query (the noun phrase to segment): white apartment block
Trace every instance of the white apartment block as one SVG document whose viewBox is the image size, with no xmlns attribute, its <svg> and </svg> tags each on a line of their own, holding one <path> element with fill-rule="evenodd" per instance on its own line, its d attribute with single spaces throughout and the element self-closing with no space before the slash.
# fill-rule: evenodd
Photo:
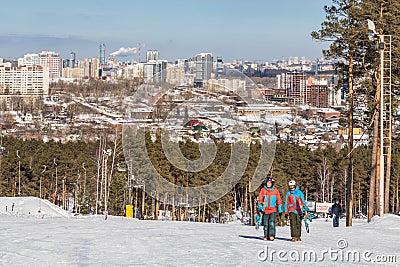
<svg viewBox="0 0 400 267">
<path fill-rule="evenodd" d="M 246 86 L 246 82 L 245 80 L 237 79 L 229 79 L 224 78 L 220 79 L 210 79 L 205 81 L 203 85 L 204 88 L 210 91 L 221 91 L 230 92 L 230 91 L 234 92 L 245 91 Z"/>
<path fill-rule="evenodd" d="M 123 74 L 123 78 L 127 79 L 142 78 L 143 78 L 144 74 L 144 64 L 142 63 L 138 63 L 130 65 L 129 65 L 125 68 L 124 69 Z"/>
<path fill-rule="evenodd" d="M 34 67 L 29 67 L 25 66 L 17 67 L 10 67 L 0 66 L 0 94 L 5 95 L 13 95 L 17 94 L 24 95 L 48 95 L 49 91 L 49 68 L 40 66 Z"/>
<path fill-rule="evenodd" d="M 18 66 L 23 66 L 34 67 L 39 65 L 39 55 L 37 54 L 27 54 L 20 58 L 18 60 Z"/>
</svg>

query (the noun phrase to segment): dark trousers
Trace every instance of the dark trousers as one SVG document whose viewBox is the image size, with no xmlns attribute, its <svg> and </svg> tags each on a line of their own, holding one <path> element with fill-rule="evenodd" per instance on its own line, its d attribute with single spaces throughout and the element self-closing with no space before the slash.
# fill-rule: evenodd
<svg viewBox="0 0 400 267">
<path fill-rule="evenodd" d="M 291 233 L 291 237 L 301 238 L 301 226 L 302 220 L 299 214 L 295 214 L 294 212 L 289 212 L 289 216 Z"/>
<path fill-rule="evenodd" d="M 275 237 L 276 233 L 276 212 L 274 212 L 270 214 L 263 214 L 263 218 L 264 236 L 268 237 L 273 236 Z"/>
<path fill-rule="evenodd" d="M 335 214 L 333 214 L 333 227 L 339 227 L 339 216 Z"/>
</svg>

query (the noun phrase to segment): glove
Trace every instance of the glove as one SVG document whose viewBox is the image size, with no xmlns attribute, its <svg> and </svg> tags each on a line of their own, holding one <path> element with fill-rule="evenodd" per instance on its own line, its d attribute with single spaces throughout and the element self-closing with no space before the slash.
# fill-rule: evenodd
<svg viewBox="0 0 400 267">
<path fill-rule="evenodd" d="M 264 211 L 264 207 L 262 203 L 258 203 L 257 207 L 258 211 L 262 211 L 260 212 Z"/>
</svg>

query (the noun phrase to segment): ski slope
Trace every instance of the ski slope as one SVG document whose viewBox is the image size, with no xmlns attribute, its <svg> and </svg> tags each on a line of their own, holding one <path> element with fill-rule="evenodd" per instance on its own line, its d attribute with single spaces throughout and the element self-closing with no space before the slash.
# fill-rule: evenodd
<svg viewBox="0 0 400 267">
<path fill-rule="evenodd" d="M 377 257 L 394 255 L 396 262 L 388 263 L 384 266 L 400 266 L 400 216 L 387 215 L 381 220 L 378 216 L 369 224 L 364 221 L 355 221 L 353 227 L 346 228 L 342 220 L 339 228 L 332 228 L 332 222 L 318 219 L 310 223 L 310 233 L 305 233 L 303 225 L 302 242 L 291 243 L 289 227 L 277 227 L 277 240 L 272 242 L 261 240 L 263 230 L 239 224 L 219 224 L 163 221 L 140 221 L 135 219 L 109 216 L 105 221 L 103 216 L 83 216 L 51 218 L 30 216 L 15 216 L 11 214 L 1 214 L 0 219 L 0 266 L 273 266 L 277 265 L 292 266 L 378 266 Z M 322 260 L 296 259 L 296 253 L 300 254 L 315 250 L 319 258 L 324 250 L 345 253 L 357 251 L 361 254 L 367 250 L 370 261 L 366 261 L 362 258 L 358 261 L 345 260 L 326 254 Z M 266 250 L 270 257 L 271 251 L 276 251 L 271 257 L 265 258 Z M 282 256 L 286 251 L 286 255 L 278 259 L 278 252 Z"/>
<path fill-rule="evenodd" d="M 10 215 L 28 217 L 36 217 L 45 218 L 52 217 L 50 218 L 59 217 L 70 217 L 69 213 L 61 208 L 46 200 L 34 197 L 0 197 L 0 214 L 6 214 Z"/>
</svg>

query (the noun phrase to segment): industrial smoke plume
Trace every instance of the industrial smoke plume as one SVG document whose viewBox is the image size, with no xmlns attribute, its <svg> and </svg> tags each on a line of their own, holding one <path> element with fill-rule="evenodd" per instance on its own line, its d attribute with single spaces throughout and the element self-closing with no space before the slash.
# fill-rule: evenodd
<svg viewBox="0 0 400 267">
<path fill-rule="evenodd" d="M 125 56 L 127 55 L 136 53 L 137 49 L 135 48 L 130 48 L 132 47 L 125 48 L 121 47 L 120 49 L 110 54 L 112 56 Z"/>
</svg>

